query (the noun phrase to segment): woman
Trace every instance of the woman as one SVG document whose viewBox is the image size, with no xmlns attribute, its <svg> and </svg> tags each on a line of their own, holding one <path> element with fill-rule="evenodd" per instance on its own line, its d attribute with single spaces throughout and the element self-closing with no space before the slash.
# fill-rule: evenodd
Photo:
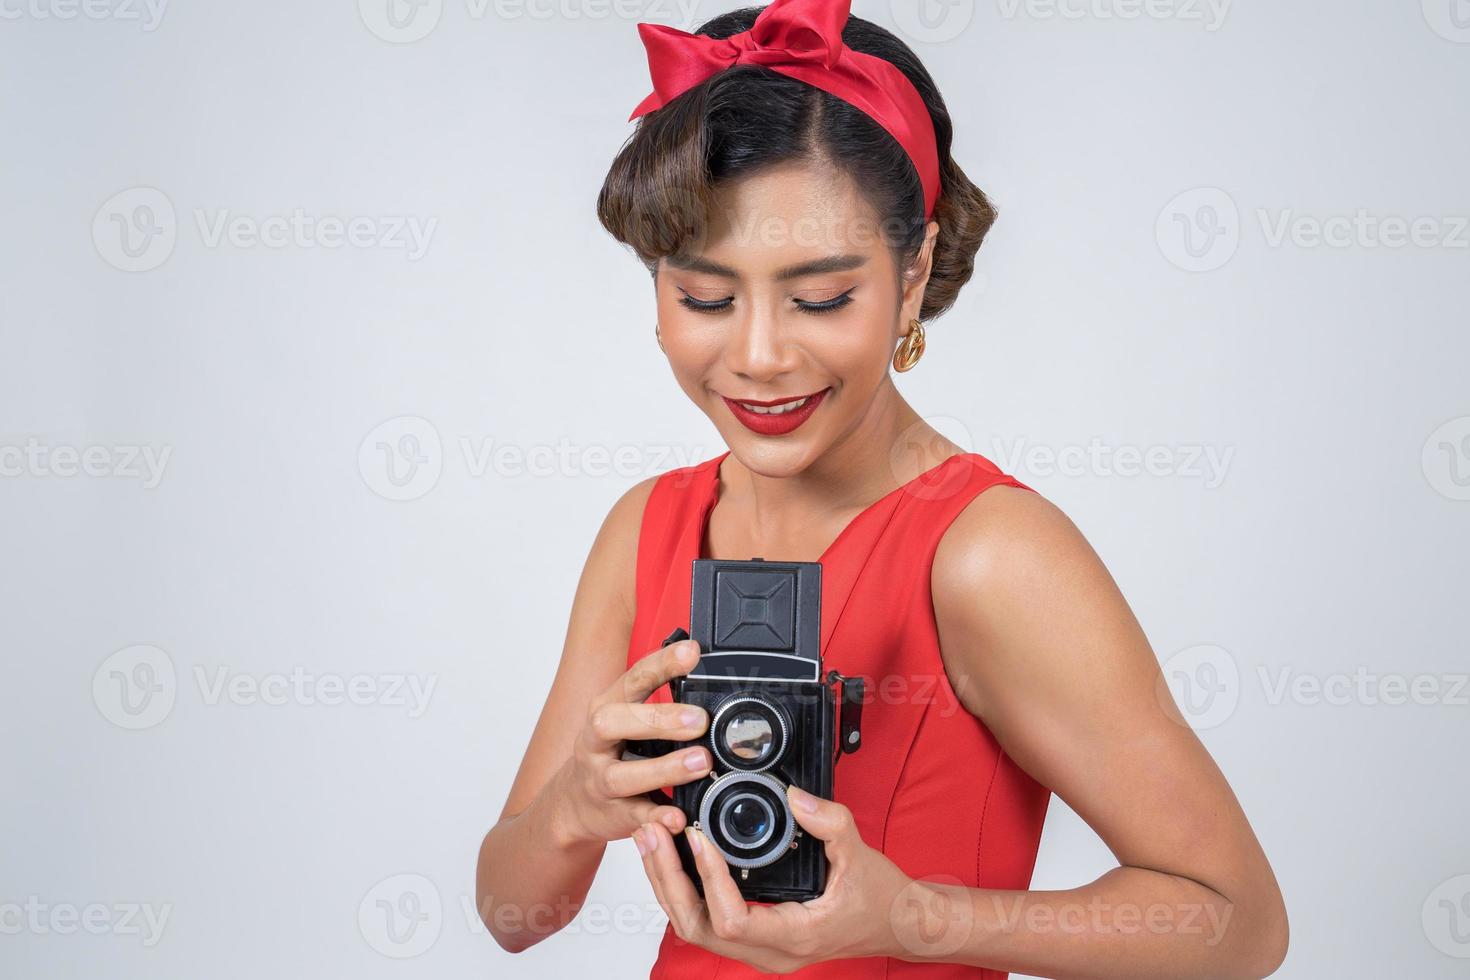
<svg viewBox="0 0 1470 980">
<path fill-rule="evenodd" d="M 845 0 L 780 0 L 716 18 L 693 35 L 641 25 L 655 84 L 636 133 L 616 159 L 599 200 L 599 217 L 652 271 L 658 311 L 657 338 L 682 389 L 719 429 L 729 452 L 639 483 L 612 507 L 593 545 L 576 594 L 562 660 L 501 818 L 483 841 L 476 880 L 481 915 L 501 946 L 520 951 L 567 924 L 582 903 L 608 842 L 632 837 L 669 922 L 653 978 L 736 978 L 776 972 L 814 978 L 919 977 L 1265 977 L 1280 965 L 1288 942 L 1285 909 L 1270 867 L 1227 783 L 1173 705 L 1147 641 L 1107 571 L 1069 519 L 1027 487 L 937 434 L 904 401 L 887 369 L 909 370 L 923 354 L 923 323 L 951 307 L 995 212 L 950 156 L 952 126 L 939 92 L 911 51 L 886 31 L 849 15 Z M 623 759 L 624 741 L 649 738 L 698 739 L 710 722 L 703 710 L 670 703 L 666 681 L 690 670 L 698 651 L 659 640 L 687 620 L 690 559 L 755 557 L 823 562 L 824 664 L 869 680 L 862 751 L 842 757 L 830 802 L 792 789 L 788 801 L 804 832 L 824 841 L 831 868 L 824 894 L 809 903 L 747 904 L 708 840 L 651 792 L 708 775 L 710 751 L 699 746 L 654 759 Z M 1112 848 L 1118 868 L 1068 891 L 1027 891 L 1049 793 L 1063 797 Z M 705 898 L 681 868 L 672 836 L 683 833 L 696 856 Z"/>
</svg>

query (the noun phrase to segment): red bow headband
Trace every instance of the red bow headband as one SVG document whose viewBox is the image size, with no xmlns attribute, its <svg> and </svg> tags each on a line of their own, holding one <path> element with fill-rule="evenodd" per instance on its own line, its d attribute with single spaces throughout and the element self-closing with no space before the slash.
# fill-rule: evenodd
<svg viewBox="0 0 1470 980">
<path fill-rule="evenodd" d="M 842 31 L 850 15 L 851 0 L 774 0 L 757 15 L 751 29 L 722 40 L 661 25 L 639 23 L 637 27 L 647 51 L 654 90 L 631 114 L 630 120 L 661 107 L 712 76 L 739 63 L 761 65 L 832 94 L 872 117 L 904 148 L 919 174 L 924 196 L 926 221 L 932 217 L 940 186 L 938 157 L 932 119 L 922 98 L 908 78 L 889 61 L 850 49 L 842 42 Z"/>
</svg>

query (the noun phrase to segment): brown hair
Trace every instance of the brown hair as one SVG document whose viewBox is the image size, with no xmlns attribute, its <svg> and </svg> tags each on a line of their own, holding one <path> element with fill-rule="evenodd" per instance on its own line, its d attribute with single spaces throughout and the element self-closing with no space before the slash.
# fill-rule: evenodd
<svg viewBox="0 0 1470 980">
<path fill-rule="evenodd" d="M 847 173 L 872 206 L 901 275 L 917 259 L 924 231 L 922 187 L 916 170 L 903 148 L 870 116 L 826 92 L 760 66 L 740 65 L 718 74 L 642 118 L 614 160 L 597 200 L 598 219 L 614 238 L 630 247 L 653 273 L 661 257 L 698 253 L 717 185 L 779 164 L 800 161 L 829 165 Z M 992 203 L 951 157 L 952 124 L 943 100 L 927 70 L 908 46 L 882 27 L 851 16 L 842 33 L 848 48 L 888 60 L 909 78 L 928 107 L 935 130 L 941 185 L 933 216 L 939 227 L 920 316 L 927 321 L 949 309 L 973 272 L 974 257 L 997 215 Z M 752 6 L 713 18 L 696 31 L 720 39 L 749 29 L 762 8 Z"/>
</svg>

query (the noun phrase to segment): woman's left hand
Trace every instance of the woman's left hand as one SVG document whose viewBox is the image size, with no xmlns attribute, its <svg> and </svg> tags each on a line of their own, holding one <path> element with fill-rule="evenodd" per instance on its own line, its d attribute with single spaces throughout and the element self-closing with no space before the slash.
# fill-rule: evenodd
<svg viewBox="0 0 1470 980">
<path fill-rule="evenodd" d="M 701 833 L 690 826 L 684 830 L 705 888 L 703 901 L 683 869 L 668 829 L 659 823 L 644 824 L 633 836 L 658 900 L 679 938 L 767 973 L 789 973 L 807 965 L 833 959 L 889 954 L 896 946 L 894 916 L 901 914 L 900 899 L 912 881 L 891 860 L 862 841 L 847 806 L 819 798 L 794 787 L 788 789 L 788 800 L 799 825 L 809 835 L 823 841 L 830 866 L 824 894 L 806 903 L 748 904 L 741 895 L 724 858 Z"/>
</svg>

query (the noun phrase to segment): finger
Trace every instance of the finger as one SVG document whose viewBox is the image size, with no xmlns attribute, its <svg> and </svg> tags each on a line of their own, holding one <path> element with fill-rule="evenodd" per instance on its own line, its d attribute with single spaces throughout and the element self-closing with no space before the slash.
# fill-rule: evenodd
<svg viewBox="0 0 1470 980">
<path fill-rule="evenodd" d="M 665 827 L 650 823 L 643 828 L 645 845 L 650 849 L 644 860 L 654 876 L 667 904 L 666 910 L 672 918 L 677 916 L 683 937 L 688 941 L 703 944 L 707 922 L 705 907 L 681 863 L 671 835 Z"/>
<path fill-rule="evenodd" d="M 739 941 L 743 940 L 750 909 L 730 873 L 729 865 L 699 829 L 691 826 L 684 831 L 704 888 L 705 899 L 712 931 L 721 938 Z"/>
<path fill-rule="evenodd" d="M 633 739 L 662 739 L 685 741 L 697 738 L 707 729 L 709 718 L 703 707 L 679 703 L 663 703 L 615 701 L 598 703 L 590 712 L 589 723 L 594 734 L 606 745 Z"/>
<path fill-rule="evenodd" d="M 602 790 L 609 798 L 625 798 L 645 794 L 666 786 L 680 785 L 708 775 L 713 762 L 709 750 L 697 746 L 651 759 L 634 759 L 610 762 L 602 772 Z"/>
<path fill-rule="evenodd" d="M 834 801 L 823 799 L 801 789 L 793 784 L 788 786 L 787 794 L 791 809 L 799 825 L 810 835 L 824 842 L 827 855 L 835 863 L 844 862 L 862 842 L 849 808 Z"/>
<path fill-rule="evenodd" d="M 698 643 L 692 640 L 684 640 L 661 648 L 639 660 L 623 674 L 603 696 L 603 701 L 643 702 L 660 686 L 675 677 L 687 673 L 698 660 Z"/>
<path fill-rule="evenodd" d="M 782 906 L 751 905 L 746 902 L 731 874 L 729 865 L 701 831 L 691 826 L 685 831 L 704 889 L 707 914 L 712 932 L 721 939 L 740 944 L 760 946 L 785 951 L 789 944 L 790 928 L 785 916 L 778 911 Z"/>
<path fill-rule="evenodd" d="M 630 835 L 637 849 L 645 874 L 651 885 L 658 903 L 674 927 L 675 932 L 681 939 L 685 938 L 683 921 L 677 917 L 670 907 L 650 858 L 650 845 L 645 841 L 649 838 L 645 833 L 645 824 L 635 829 Z"/>
<path fill-rule="evenodd" d="M 645 823 L 659 823 L 668 828 L 671 833 L 680 833 L 687 824 L 687 817 L 680 808 L 670 805 L 662 805 L 649 801 L 636 799 L 628 801 L 629 826 L 635 829 Z"/>
</svg>

